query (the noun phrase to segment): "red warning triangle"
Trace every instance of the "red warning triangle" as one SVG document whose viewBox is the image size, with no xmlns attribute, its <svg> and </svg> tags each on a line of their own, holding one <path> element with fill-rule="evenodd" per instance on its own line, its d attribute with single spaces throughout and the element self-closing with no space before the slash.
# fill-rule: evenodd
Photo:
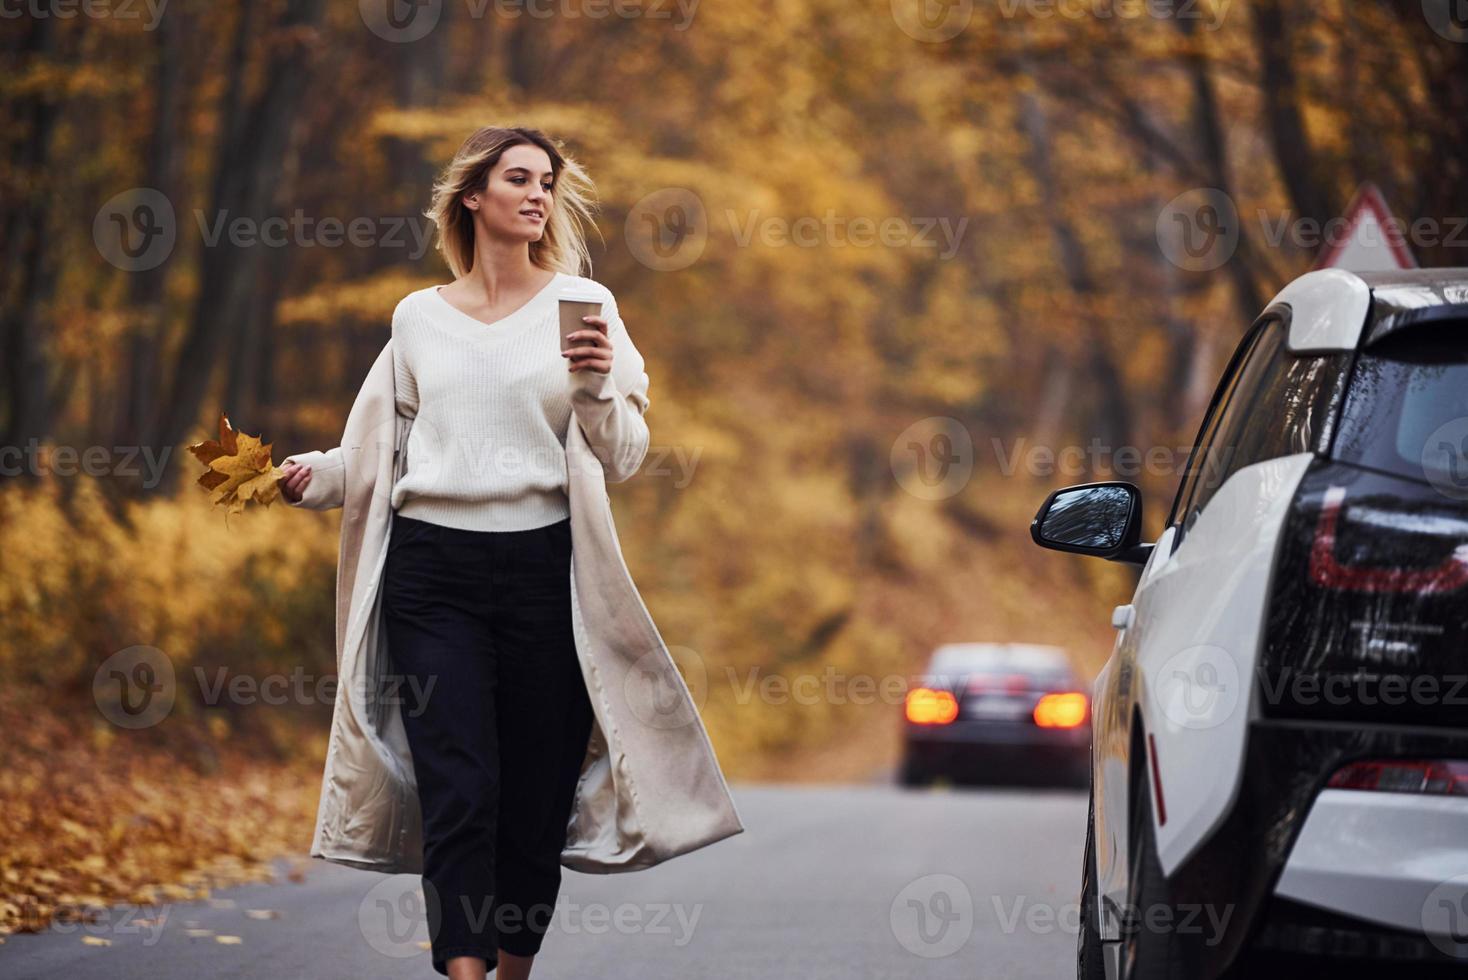
<svg viewBox="0 0 1468 980">
<path fill-rule="evenodd" d="M 1326 242 L 1314 269 L 1337 268 L 1355 272 L 1389 271 L 1416 268 L 1418 264 L 1406 240 L 1408 226 L 1393 215 L 1381 192 L 1373 183 L 1366 182 L 1360 185 L 1347 208 L 1343 222 L 1335 221 L 1327 224 Z"/>
</svg>

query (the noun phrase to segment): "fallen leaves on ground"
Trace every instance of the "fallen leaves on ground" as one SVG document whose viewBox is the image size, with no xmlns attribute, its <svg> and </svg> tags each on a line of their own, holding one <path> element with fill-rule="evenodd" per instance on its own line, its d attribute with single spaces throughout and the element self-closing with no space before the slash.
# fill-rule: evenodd
<svg viewBox="0 0 1468 980">
<path fill-rule="evenodd" d="M 305 854 L 309 843 L 319 785 L 319 765 L 308 761 L 264 764 L 227 744 L 218 745 L 219 766 L 207 775 L 196 771 L 165 749 L 131 743 L 127 737 L 88 738 L 86 727 L 45 708 L 17 687 L 0 689 L 0 729 L 6 732 L 6 758 L 0 766 L 0 798 L 5 801 L 6 846 L 0 852 L 0 934 L 41 931 L 54 922 L 96 922 L 113 903 L 136 903 L 144 915 L 157 915 L 159 905 L 208 899 L 213 889 L 242 883 L 276 881 L 272 858 Z M 290 881 L 302 880 L 299 865 L 286 874 Z"/>
</svg>

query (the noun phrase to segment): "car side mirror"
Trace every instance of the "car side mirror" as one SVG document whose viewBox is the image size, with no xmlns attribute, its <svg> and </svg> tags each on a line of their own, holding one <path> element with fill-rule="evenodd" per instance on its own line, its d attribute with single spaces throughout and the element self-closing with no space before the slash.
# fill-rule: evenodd
<svg viewBox="0 0 1468 980">
<path fill-rule="evenodd" d="M 1140 491 L 1134 485 L 1123 482 L 1103 482 L 1064 488 L 1051 493 L 1040 508 L 1031 524 L 1031 537 L 1040 546 L 1054 550 L 1083 554 L 1139 565 L 1145 563 L 1153 545 L 1140 543 L 1142 504 Z"/>
</svg>

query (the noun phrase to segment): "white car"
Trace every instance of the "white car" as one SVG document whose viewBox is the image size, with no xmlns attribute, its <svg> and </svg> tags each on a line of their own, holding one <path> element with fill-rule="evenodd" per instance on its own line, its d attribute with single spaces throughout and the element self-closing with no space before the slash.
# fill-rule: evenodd
<svg viewBox="0 0 1468 980">
<path fill-rule="evenodd" d="M 1462 975 L 1468 968 L 1468 268 L 1359 275 L 1335 269 L 1308 273 L 1281 291 L 1243 338 L 1215 392 L 1164 528 L 1155 544 L 1140 542 L 1141 494 L 1126 482 L 1060 489 L 1045 501 L 1030 530 L 1041 546 L 1136 564 L 1141 574 L 1132 601 L 1113 612 L 1117 644 L 1093 687 L 1091 802 L 1083 874 L 1078 964 L 1083 980 L 1329 975 L 1362 961 L 1394 961 L 1381 976 Z M 1302 960 L 1320 958 L 1333 972 L 1301 974 Z"/>
</svg>

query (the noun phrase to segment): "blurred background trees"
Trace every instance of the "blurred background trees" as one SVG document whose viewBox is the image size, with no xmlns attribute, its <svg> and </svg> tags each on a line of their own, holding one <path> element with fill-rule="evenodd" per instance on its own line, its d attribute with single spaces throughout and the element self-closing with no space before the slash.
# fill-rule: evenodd
<svg viewBox="0 0 1468 980">
<path fill-rule="evenodd" d="M 0 447 L 148 447 L 168 461 L 157 485 L 114 467 L 92 478 L 45 476 L 49 463 L 8 464 L 1 491 L 0 667 L 84 694 L 95 664 L 121 646 L 152 642 L 184 664 L 221 649 L 229 608 L 249 611 L 251 638 L 229 648 L 236 668 L 295 662 L 330 671 L 334 516 L 254 512 L 231 532 L 190 486 L 197 467 L 181 446 L 209 436 L 220 411 L 285 454 L 332 445 L 403 294 L 449 277 L 425 236 L 430 183 L 466 134 L 484 124 L 540 126 L 590 169 L 603 203 L 592 275 L 611 288 L 650 368 L 654 451 L 645 472 L 613 493 L 628 561 L 674 653 L 707 680 L 705 713 L 722 755 L 741 776 L 795 758 L 811 772 L 839 732 L 862 760 L 884 751 L 895 704 L 855 714 L 832 699 L 805 706 L 740 696 L 728 680 L 765 674 L 909 672 L 935 642 L 1006 638 L 1065 643 L 1094 668 L 1111 645 L 1105 610 L 1130 588 L 1126 570 L 1032 551 L 1025 526 L 1048 488 L 1118 473 L 1116 450 L 1187 447 L 1226 354 L 1275 290 L 1311 265 L 1316 248 L 1278 230 L 1338 216 L 1358 181 L 1374 180 L 1401 215 L 1449 223 L 1468 213 L 1468 47 L 1438 32 L 1417 2 L 960 2 L 946 6 L 801 0 L 639 4 L 630 18 L 587 2 L 382 5 L 407 21 L 370 16 L 371 3 L 172 1 L 157 18 L 24 16 L 0 22 L 0 243 Z M 1233 206 L 1237 239 L 1213 269 L 1193 269 L 1167 246 L 1169 203 L 1212 188 Z M 1185 459 L 1138 472 L 1156 530 Z M 283 246 L 231 241 L 222 224 L 282 219 Z M 972 460 L 969 477 L 924 482 L 923 468 L 950 451 Z M 1028 451 L 1092 447 L 1083 471 L 1060 472 Z M 1463 264 L 1452 241 L 1414 245 L 1423 264 Z M 861 244 L 859 225 L 894 220 L 907 238 Z M 365 244 L 325 231 L 327 218 L 367 228 Z M 144 246 L 172 234 L 163 260 L 148 262 Z M 811 238 L 767 234 L 804 218 Z"/>
</svg>

